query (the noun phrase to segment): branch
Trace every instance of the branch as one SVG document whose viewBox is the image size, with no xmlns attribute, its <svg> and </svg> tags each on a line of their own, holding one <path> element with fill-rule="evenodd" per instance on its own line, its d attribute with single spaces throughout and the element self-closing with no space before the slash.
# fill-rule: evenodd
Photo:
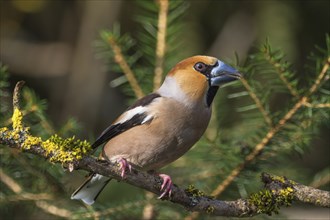
<svg viewBox="0 0 330 220">
<path fill-rule="evenodd" d="M 254 194 L 246 199 L 240 199 L 233 201 L 222 201 L 206 196 L 200 191 L 192 187 L 184 190 L 174 185 L 171 198 L 166 198 L 172 202 L 181 205 L 189 211 L 195 211 L 215 215 L 237 217 L 251 216 L 263 213 L 272 214 L 265 209 L 266 205 L 261 203 L 262 204 L 257 205 L 260 199 L 265 199 L 267 193 L 257 196 L 261 193 Z M 160 196 L 160 189 L 162 181 L 160 177 L 137 170 L 133 168 L 131 173 L 127 173 L 125 179 L 121 179 L 121 171 L 117 163 L 111 163 L 107 161 L 99 160 L 90 156 L 87 156 L 80 160 L 74 161 L 75 168 L 98 173 L 102 175 L 111 177 L 115 179 L 146 190 Z M 324 207 L 330 207 L 330 193 L 328 192 L 319 190 L 296 183 L 283 177 L 278 177 L 267 174 L 263 174 L 262 179 L 266 184 L 266 189 L 273 190 L 275 189 L 274 184 L 277 187 L 273 194 L 267 195 L 271 198 L 278 198 L 281 194 L 286 193 L 289 195 L 288 199 L 288 204 L 282 204 L 287 205 L 291 204 L 290 198 L 296 200 L 313 204 Z M 24 151 L 44 157 L 39 153 L 43 151 L 41 146 L 35 146 L 29 150 Z M 10 146 L 15 148 L 22 149 L 20 145 L 16 144 Z M 0 144 L 7 144 L 3 138 L 0 138 Z M 274 205 L 276 209 L 281 204 L 273 203 L 268 205 Z M 70 164 L 63 164 L 64 167 L 68 167 Z M 288 187 L 292 188 L 292 191 L 288 191 Z M 281 183 L 281 179 L 285 180 L 285 182 Z M 291 184 L 289 186 L 287 182 Z"/>
<path fill-rule="evenodd" d="M 18 201 L 25 200 L 34 202 L 36 205 L 38 207 L 44 211 L 53 215 L 62 217 L 67 218 L 68 218 L 73 215 L 70 211 L 62 208 L 59 208 L 55 206 L 44 200 L 48 200 L 50 201 L 54 200 L 53 196 L 50 195 L 45 193 L 36 194 L 24 192 L 21 186 L 14 180 L 9 176 L 0 168 L 0 180 L 10 189 L 15 193 L 15 196 L 8 196 L 4 198 L 4 200 L 11 201 Z"/>
<path fill-rule="evenodd" d="M 202 192 L 192 186 L 185 189 L 174 186 L 172 190 L 172 196 L 168 200 L 181 206 L 190 211 L 222 216 L 241 217 L 257 215 L 261 213 L 271 214 L 278 212 L 279 207 L 284 205 L 288 206 L 295 200 L 311 203 L 323 207 L 330 207 L 330 193 L 325 191 L 317 190 L 294 182 L 283 177 L 278 177 L 267 174 L 262 174 L 262 181 L 265 182 L 265 189 L 257 193 L 251 195 L 245 199 L 238 199 L 234 201 L 223 201 L 207 196 Z M 31 136 L 28 132 L 29 129 L 23 126 L 22 117 L 15 117 L 13 123 L 13 131 L 6 128 L 0 128 L 0 144 L 6 145 L 30 153 L 46 158 L 55 163 L 60 163 L 71 171 L 74 169 L 80 169 L 104 175 L 140 188 L 144 189 L 159 196 L 162 180 L 159 176 L 154 175 L 134 169 L 126 175 L 125 179 L 121 179 L 121 170 L 117 163 L 113 163 L 106 161 L 97 159 L 91 156 L 77 157 L 72 157 L 76 152 L 69 145 L 64 149 L 69 149 L 66 153 L 61 146 L 61 153 L 57 152 L 59 148 L 54 147 L 51 152 L 45 147 L 49 141 L 42 142 L 36 137 Z M 61 212 L 66 210 L 62 210 L 45 202 L 38 202 L 37 206 L 51 213 L 59 212 L 65 216 L 71 212 Z M 16 193 L 21 193 L 21 187 L 11 183 L 9 178 L 3 178 L 3 172 L 0 172 L 3 181 Z M 19 115 L 19 96 L 20 84 L 15 89 L 14 100 L 16 112 L 15 114 Z M 65 143 L 68 145 L 73 144 L 77 145 L 76 141 L 73 143 L 67 140 L 61 141 L 56 140 L 54 143 L 61 145 Z M 58 157 L 59 153 L 63 157 Z"/>
<path fill-rule="evenodd" d="M 138 99 L 143 97 L 145 95 L 144 94 L 132 70 L 129 66 L 125 59 L 121 49 L 115 40 L 114 37 L 110 36 L 108 39 L 108 41 L 113 51 L 115 56 L 114 57 L 115 62 L 119 65 L 126 77 L 129 83 L 135 94 L 135 95 Z"/>
<path fill-rule="evenodd" d="M 154 90 L 155 90 L 160 87 L 163 76 L 163 68 L 164 58 L 166 46 L 166 38 L 167 20 L 167 16 L 169 3 L 168 0 L 158 0 L 159 5 L 160 9 L 159 8 L 158 23 L 157 41 L 156 52 L 155 72 L 154 79 Z"/>
<path fill-rule="evenodd" d="M 259 110 L 262 114 L 266 123 L 271 127 L 273 126 L 273 123 L 271 118 L 266 110 L 263 106 L 262 103 L 256 94 L 251 87 L 246 79 L 242 78 L 240 79 L 243 85 L 246 89 L 250 96 L 252 98 Z"/>
<path fill-rule="evenodd" d="M 218 185 L 218 187 L 212 192 L 212 196 L 218 197 L 232 182 L 248 164 L 254 160 L 261 153 L 265 147 L 270 141 L 286 124 L 300 108 L 308 103 L 309 98 L 317 89 L 323 80 L 327 80 L 325 76 L 329 68 L 330 62 L 330 57 L 329 57 L 323 67 L 321 71 L 315 81 L 313 85 L 309 88 L 308 94 L 299 99 L 296 103 L 279 121 L 274 127 L 270 129 L 261 141 L 255 146 L 253 151 L 248 155 L 246 156 L 244 161 L 235 168 L 232 171 L 222 183 Z"/>
<path fill-rule="evenodd" d="M 279 77 L 285 85 L 286 85 L 292 96 L 297 97 L 299 97 L 297 90 L 294 88 L 292 86 L 288 80 L 285 76 L 286 69 L 282 67 L 281 63 L 277 62 L 273 57 L 272 55 L 269 47 L 264 47 L 262 51 L 264 52 L 264 55 L 266 59 L 274 68 Z"/>
</svg>

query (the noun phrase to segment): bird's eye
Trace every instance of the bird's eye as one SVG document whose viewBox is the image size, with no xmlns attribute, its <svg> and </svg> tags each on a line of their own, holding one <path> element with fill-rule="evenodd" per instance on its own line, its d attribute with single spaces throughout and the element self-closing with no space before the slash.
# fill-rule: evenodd
<svg viewBox="0 0 330 220">
<path fill-rule="evenodd" d="M 196 71 L 203 72 L 207 69 L 207 65 L 201 62 L 199 62 L 195 64 L 194 67 Z"/>
</svg>

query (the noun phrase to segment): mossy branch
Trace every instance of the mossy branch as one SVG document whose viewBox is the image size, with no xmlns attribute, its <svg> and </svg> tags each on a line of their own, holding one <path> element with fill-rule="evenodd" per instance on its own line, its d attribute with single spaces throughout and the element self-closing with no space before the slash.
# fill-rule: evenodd
<svg viewBox="0 0 330 220">
<path fill-rule="evenodd" d="M 125 179 L 121 179 L 121 171 L 118 164 L 100 160 L 88 155 L 90 144 L 85 141 L 74 140 L 70 139 L 62 139 L 58 137 L 54 137 L 46 141 L 42 141 L 40 137 L 33 137 L 29 132 L 29 128 L 25 127 L 22 121 L 23 119 L 19 109 L 19 101 L 20 83 L 15 90 L 14 99 L 13 129 L 5 128 L 0 128 L 0 144 L 5 145 L 46 158 L 51 162 L 56 163 L 60 163 L 71 171 L 74 169 L 80 169 L 93 172 L 116 179 L 146 190 L 159 195 L 162 181 L 160 177 L 133 169 L 131 173 L 127 173 Z M 269 174 L 262 174 L 262 180 L 265 184 L 265 188 L 259 192 L 251 195 L 247 198 L 233 201 L 223 201 L 207 196 L 199 190 L 191 186 L 186 189 L 182 189 L 176 186 L 173 187 L 172 196 L 168 200 L 174 203 L 184 206 L 187 210 L 222 216 L 243 217 L 256 215 L 262 213 L 268 214 L 277 213 L 280 206 L 289 205 L 295 200 L 305 202 L 324 207 L 330 207 L 330 193 L 302 185 L 282 177 L 273 176 Z M 21 192 L 21 187 L 16 185 L 14 192 Z M 38 204 L 43 207 L 46 208 L 45 204 Z"/>
</svg>

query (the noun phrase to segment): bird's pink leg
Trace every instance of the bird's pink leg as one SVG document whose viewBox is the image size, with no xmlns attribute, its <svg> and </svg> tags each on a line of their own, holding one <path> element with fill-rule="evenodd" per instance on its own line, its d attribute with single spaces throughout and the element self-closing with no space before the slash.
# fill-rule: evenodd
<svg viewBox="0 0 330 220">
<path fill-rule="evenodd" d="M 118 163 L 120 164 L 121 173 L 121 177 L 124 178 L 125 176 L 126 169 L 128 168 L 131 173 L 132 166 L 131 168 L 131 166 L 127 161 L 127 160 L 123 158 L 119 158 L 121 159 L 118 159 Z"/>
<path fill-rule="evenodd" d="M 171 196 L 173 184 L 170 176 L 169 176 L 165 174 L 159 174 L 159 176 L 163 179 L 163 183 L 162 183 L 160 191 L 164 191 L 163 192 L 158 198 L 159 199 L 163 198 L 167 193 L 170 198 Z"/>
</svg>

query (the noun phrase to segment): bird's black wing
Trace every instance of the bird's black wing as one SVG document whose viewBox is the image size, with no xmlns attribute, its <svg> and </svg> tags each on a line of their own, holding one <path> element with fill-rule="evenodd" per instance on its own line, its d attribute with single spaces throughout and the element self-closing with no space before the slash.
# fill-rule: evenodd
<svg viewBox="0 0 330 220">
<path fill-rule="evenodd" d="M 92 145 L 93 150 L 94 149 L 114 137 L 128 130 L 133 127 L 140 125 L 146 122 L 145 119 L 149 116 L 145 113 L 138 113 L 128 120 L 122 123 L 119 123 L 111 125 L 102 132 L 101 134 Z M 160 95 L 156 93 L 152 93 L 152 94 L 146 96 L 136 102 L 126 110 L 131 110 L 137 107 L 142 106 L 140 107 L 146 106 L 151 103 L 154 99 L 160 97 Z M 146 121 L 150 122 L 150 119 Z"/>
<path fill-rule="evenodd" d="M 102 133 L 96 140 L 92 145 L 92 148 L 95 148 L 109 140 L 114 137 L 127 130 L 128 130 L 133 127 L 139 125 L 141 125 L 144 120 L 147 116 L 147 115 L 143 113 L 144 114 L 138 114 L 134 115 L 131 119 L 126 121 L 122 123 L 115 124 L 110 126 L 102 132 Z"/>
</svg>

